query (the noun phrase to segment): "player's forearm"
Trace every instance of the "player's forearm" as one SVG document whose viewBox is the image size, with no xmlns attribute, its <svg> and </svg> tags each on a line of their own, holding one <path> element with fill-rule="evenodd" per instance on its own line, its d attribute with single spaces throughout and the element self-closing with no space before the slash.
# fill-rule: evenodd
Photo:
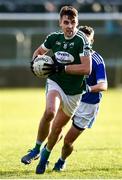
<svg viewBox="0 0 122 180">
<path fill-rule="evenodd" d="M 91 63 L 92 63 L 90 59 L 90 56 L 88 60 L 88 57 L 84 57 L 84 62 L 83 60 L 82 64 L 68 65 L 66 66 L 65 71 L 65 72 L 69 74 L 84 75 L 89 75 L 90 74 L 92 70 L 92 66 Z"/>
<path fill-rule="evenodd" d="M 91 90 L 91 92 L 95 92 L 106 91 L 108 86 L 107 83 L 108 82 L 102 82 L 100 83 L 99 83 L 93 86 L 90 86 Z"/>
<path fill-rule="evenodd" d="M 40 47 L 36 49 L 33 54 L 33 60 L 36 56 L 41 55 L 42 55 L 46 53 L 47 52 Z"/>
<path fill-rule="evenodd" d="M 67 65 L 65 68 L 65 72 L 69 74 L 82 75 L 88 75 L 90 70 L 87 68 L 83 66 L 85 65 Z"/>
</svg>

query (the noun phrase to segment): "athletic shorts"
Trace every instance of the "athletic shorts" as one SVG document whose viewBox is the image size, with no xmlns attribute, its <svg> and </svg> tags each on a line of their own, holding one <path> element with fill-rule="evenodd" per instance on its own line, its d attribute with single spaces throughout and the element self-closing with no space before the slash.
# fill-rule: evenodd
<svg viewBox="0 0 122 180">
<path fill-rule="evenodd" d="M 81 94 L 73 95 L 66 95 L 60 86 L 55 82 L 53 80 L 47 79 L 47 84 L 46 89 L 48 94 L 49 91 L 55 90 L 59 93 L 62 99 L 62 109 L 66 115 L 68 115 L 69 117 L 73 116 L 71 115 L 74 114 L 75 110 L 79 104 L 80 102 L 81 96 L 82 96 Z"/>
<path fill-rule="evenodd" d="M 91 128 L 93 123 L 94 122 L 98 112 L 99 107 L 99 103 L 95 104 L 91 104 L 85 103 L 81 101 L 78 107 L 75 112 L 73 118 L 72 116 L 73 124 L 74 126 L 80 130 L 80 129 Z"/>
</svg>

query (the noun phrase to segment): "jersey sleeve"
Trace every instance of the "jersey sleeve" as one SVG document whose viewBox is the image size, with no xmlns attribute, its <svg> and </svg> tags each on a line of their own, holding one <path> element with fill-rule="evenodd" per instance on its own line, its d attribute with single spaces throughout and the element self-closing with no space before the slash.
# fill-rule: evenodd
<svg viewBox="0 0 122 180">
<path fill-rule="evenodd" d="M 91 47 L 87 37 L 88 36 L 84 35 L 86 34 L 81 31 L 79 31 L 77 32 L 77 36 L 79 36 L 80 37 L 82 42 L 82 46 L 80 48 L 80 56 L 86 56 L 90 55 L 89 52 L 90 54 Z"/>
<path fill-rule="evenodd" d="M 52 49 L 53 46 L 56 40 L 56 34 L 52 33 L 53 34 L 49 34 L 46 38 L 43 44 L 41 45 L 43 49 L 48 50 Z"/>
<path fill-rule="evenodd" d="M 106 73 L 105 64 L 103 63 L 99 63 L 96 67 L 96 77 L 97 83 L 103 82 L 107 82 L 107 78 Z"/>
</svg>

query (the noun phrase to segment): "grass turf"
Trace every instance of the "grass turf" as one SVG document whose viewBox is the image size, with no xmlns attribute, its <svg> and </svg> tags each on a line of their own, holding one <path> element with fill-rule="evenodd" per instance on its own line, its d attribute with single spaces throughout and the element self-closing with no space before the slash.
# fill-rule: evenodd
<svg viewBox="0 0 122 180">
<path fill-rule="evenodd" d="M 30 166 L 26 166 L 20 163 L 20 160 L 23 155 L 25 155 L 28 149 L 33 147 L 35 143 L 36 135 L 38 127 L 39 121 L 43 113 L 45 104 L 45 99 L 44 90 L 36 89 L 2 89 L 0 92 L 0 143 L 1 141 L 0 149 L 0 179 L 12 178 L 21 179 L 21 178 L 32 179 L 62 179 L 66 178 L 95 179 L 106 178 L 113 179 L 122 178 L 122 110 L 121 106 L 122 102 L 122 89 L 112 89 L 105 92 L 100 106 L 100 111 L 97 120 L 92 129 L 85 131 L 77 140 L 74 145 L 75 147 L 74 151 L 71 156 L 67 159 L 67 163 L 66 170 L 60 173 L 52 172 L 52 169 L 55 162 L 60 155 L 61 148 L 63 143 L 63 139 L 59 144 L 55 146 L 50 158 L 50 164 L 48 169 L 44 175 L 35 175 L 35 169 L 38 161 L 33 162 Z M 64 130 L 64 134 L 65 134 L 71 123 L 71 120 Z"/>
</svg>

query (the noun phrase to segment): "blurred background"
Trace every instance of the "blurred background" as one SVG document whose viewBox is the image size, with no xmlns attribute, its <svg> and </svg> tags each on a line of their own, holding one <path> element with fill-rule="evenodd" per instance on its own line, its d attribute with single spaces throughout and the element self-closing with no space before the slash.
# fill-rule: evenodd
<svg viewBox="0 0 122 180">
<path fill-rule="evenodd" d="M 118 87 L 122 86 L 122 0 L 58 0 L 0 0 L 0 88 L 9 87 L 43 87 L 45 83 L 44 79 L 40 80 L 33 76 L 30 70 L 29 63 L 31 60 L 32 55 L 35 49 L 42 43 L 46 36 L 48 34 L 59 29 L 58 24 L 59 12 L 61 7 L 65 5 L 73 5 L 79 12 L 79 25 L 85 25 L 92 26 L 95 31 L 95 41 L 93 49 L 97 51 L 102 55 L 104 59 L 106 64 L 109 86 L 110 87 Z"/>
</svg>

